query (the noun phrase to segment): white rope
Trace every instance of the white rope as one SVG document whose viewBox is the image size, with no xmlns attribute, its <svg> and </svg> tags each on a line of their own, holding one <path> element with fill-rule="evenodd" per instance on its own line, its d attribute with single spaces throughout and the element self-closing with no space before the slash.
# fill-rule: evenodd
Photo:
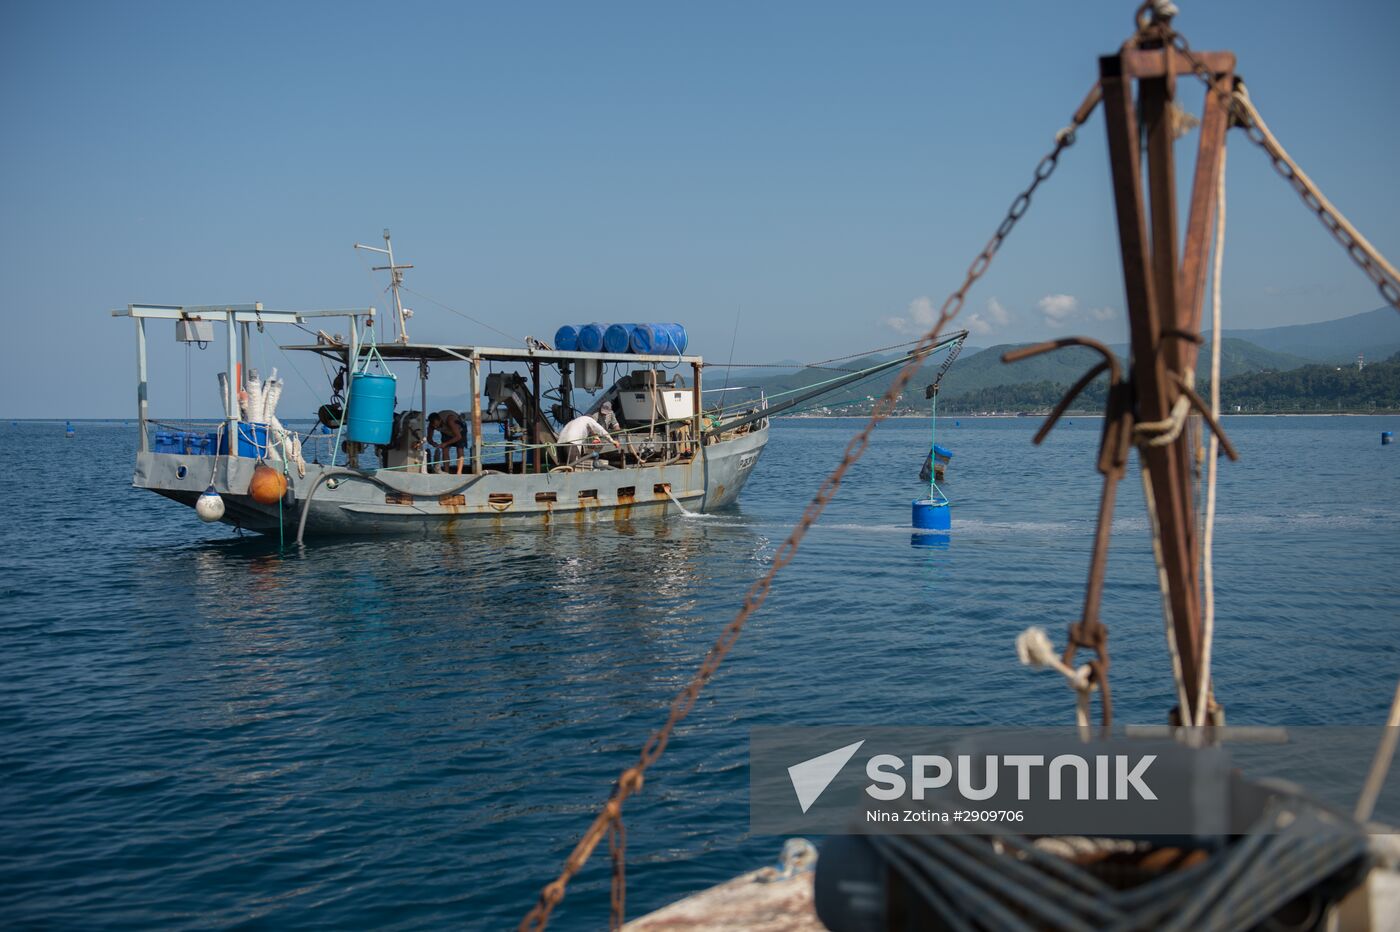
<svg viewBox="0 0 1400 932">
<path fill-rule="evenodd" d="M 1203 622 L 1200 672 L 1194 725 L 1206 725 L 1208 711 L 1207 705 L 1211 687 L 1211 659 L 1215 617 L 1213 578 L 1213 535 L 1216 505 L 1219 440 L 1214 432 L 1210 431 L 1207 459 L 1206 501 L 1202 546 L 1203 576 Z M 1222 145 L 1217 190 L 1217 214 L 1212 291 L 1212 336 L 1210 404 L 1212 416 L 1218 421 L 1220 413 L 1221 342 L 1222 309 L 1221 304 L 1221 287 L 1226 216 L 1225 178 L 1226 150 Z"/>
<path fill-rule="evenodd" d="M 1056 652 L 1045 629 L 1033 625 L 1017 636 L 1016 643 L 1017 654 L 1022 664 L 1034 668 L 1049 668 L 1061 673 L 1077 694 L 1076 715 L 1078 725 L 1082 728 L 1089 726 L 1089 696 L 1096 685 L 1091 680 L 1091 669 L 1089 665 L 1083 665 L 1076 669 L 1069 667 Z"/>
<path fill-rule="evenodd" d="M 1157 508 L 1148 467 L 1145 460 L 1140 456 L 1140 472 L 1150 524 L 1153 554 L 1158 576 L 1164 625 L 1181 714 L 1184 718 L 1189 707 L 1181 659 L 1175 635 L 1170 598 L 1170 589 L 1163 557 Z"/>
<path fill-rule="evenodd" d="M 1187 422 L 1190 411 L 1190 399 L 1183 393 L 1177 399 L 1168 417 L 1158 421 L 1143 421 L 1134 425 L 1134 432 L 1147 446 L 1160 447 L 1169 445 L 1177 439 Z M 1194 373 L 1188 371 L 1185 376 L 1188 384 L 1194 383 Z"/>
</svg>

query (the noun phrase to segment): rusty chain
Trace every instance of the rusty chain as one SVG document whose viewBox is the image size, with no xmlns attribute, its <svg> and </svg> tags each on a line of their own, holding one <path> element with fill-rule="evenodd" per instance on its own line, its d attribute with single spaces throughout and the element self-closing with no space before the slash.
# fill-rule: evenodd
<svg viewBox="0 0 1400 932">
<path fill-rule="evenodd" d="M 1216 93 L 1228 107 L 1235 124 L 1241 127 L 1248 138 L 1265 152 L 1275 169 L 1294 189 L 1305 205 L 1316 214 L 1319 220 L 1373 283 L 1387 303 L 1400 311 L 1400 274 L 1371 243 L 1352 226 L 1292 159 L 1273 135 L 1248 97 L 1241 79 L 1235 87 L 1224 87 L 1194 53 L 1187 39 L 1164 21 L 1139 34 L 1151 33 L 1184 57 L 1195 75 L 1205 83 L 1208 92 Z"/>
<path fill-rule="evenodd" d="M 621 816 L 624 801 L 643 787 L 645 771 L 662 755 L 677 725 L 689 714 L 699 696 L 741 634 L 745 623 L 767 598 L 777 574 L 794 558 L 801 542 L 838 491 L 844 475 L 864 454 L 875 426 L 888 417 L 905 388 L 919 370 L 926 351 L 936 344 L 944 327 L 962 310 L 968 291 L 984 275 L 1005 238 L 1025 214 L 1038 187 L 1053 174 L 1063 151 L 1075 142 L 1076 133 L 1100 101 L 1101 91 L 1097 82 L 1073 115 L 1071 123 L 1056 134 L 1054 148 L 1037 163 L 1031 184 L 1016 197 L 992 237 L 971 264 L 960 287 L 945 300 L 933 325 L 910 353 L 910 359 L 875 406 L 865 426 L 847 444 L 840 462 L 822 483 L 792 531 L 774 555 L 768 572 L 749 589 L 739 610 L 709 650 L 690 683 L 673 698 L 667 720 L 644 744 L 637 763 L 622 772 L 609 798 L 564 863 L 559 876 L 543 888 L 536 904 L 519 924 L 521 932 L 535 932 L 546 928 L 552 911 L 563 898 L 569 881 L 580 871 L 604 836 L 609 835 L 613 864 L 611 927 L 621 928 L 625 900 L 625 860 L 626 838 Z"/>
</svg>

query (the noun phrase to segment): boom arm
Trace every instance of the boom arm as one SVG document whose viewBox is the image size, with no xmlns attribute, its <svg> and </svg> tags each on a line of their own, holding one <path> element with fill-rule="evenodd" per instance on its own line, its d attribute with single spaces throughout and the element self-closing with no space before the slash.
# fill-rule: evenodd
<svg viewBox="0 0 1400 932">
<path fill-rule="evenodd" d="M 881 372 L 904 365 L 913 357 L 925 357 L 948 346 L 956 344 L 952 356 L 956 354 L 968 335 L 968 331 L 961 331 L 922 351 L 914 351 L 886 362 L 825 384 L 779 403 L 722 423 L 705 433 L 712 435 L 734 429 L 790 409 L 820 395 L 826 394 Z M 939 379 L 949 363 L 945 364 L 939 375 Z"/>
</svg>

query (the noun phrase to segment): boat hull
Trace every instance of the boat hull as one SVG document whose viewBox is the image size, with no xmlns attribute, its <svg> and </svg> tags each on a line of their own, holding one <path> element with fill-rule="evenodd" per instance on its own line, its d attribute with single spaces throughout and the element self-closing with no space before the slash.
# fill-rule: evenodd
<svg viewBox="0 0 1400 932">
<path fill-rule="evenodd" d="M 307 463 L 305 477 L 290 469 L 287 494 L 281 502 L 268 505 L 257 503 L 248 495 L 255 459 L 139 452 L 133 484 L 190 506 L 211 483 L 225 501 L 224 522 L 254 532 L 294 534 L 306 508 L 305 536 L 455 533 L 509 526 L 543 526 L 666 516 L 686 511 L 708 513 L 731 505 L 739 496 L 768 440 L 767 426 L 705 446 L 691 461 L 613 469 L 584 469 L 533 474 L 486 472 L 479 476 L 411 473 L 394 470 L 356 471 Z"/>
</svg>

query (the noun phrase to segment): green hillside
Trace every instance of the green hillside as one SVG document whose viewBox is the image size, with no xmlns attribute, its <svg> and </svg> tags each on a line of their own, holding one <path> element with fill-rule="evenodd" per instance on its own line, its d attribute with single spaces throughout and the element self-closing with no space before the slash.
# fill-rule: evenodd
<svg viewBox="0 0 1400 932">
<path fill-rule="evenodd" d="M 940 391 L 940 405 L 951 411 L 1002 410 L 1016 405 L 1033 407 L 1040 403 L 1034 400 L 1051 393 L 1054 385 L 1063 390 L 1099 361 L 1100 356 L 1088 349 L 1074 346 L 1012 364 L 1001 363 L 1001 354 L 1025 344 L 1004 344 L 959 357 L 944 379 Z M 1308 362 L 1297 356 L 1269 351 L 1241 339 L 1223 339 L 1222 344 L 1222 372 L 1225 377 L 1253 371 L 1294 369 Z M 748 390 L 731 393 L 724 401 L 732 405 L 758 396 L 760 391 L 773 398 L 842 376 L 842 372 L 811 368 L 743 381 Z M 896 370 L 891 370 L 835 391 L 830 397 L 816 400 L 814 404 L 832 406 L 883 394 L 896 376 Z M 905 398 L 907 405 L 919 406 L 923 387 L 931 382 L 944 357 L 942 351 L 922 367 Z M 843 368 L 857 371 L 894 357 L 888 355 L 867 357 L 843 363 Z M 1112 347 L 1121 360 L 1126 356 L 1126 346 Z M 1202 365 L 1207 365 L 1209 345 L 1202 348 Z"/>
<path fill-rule="evenodd" d="M 1241 412 L 1345 411 L 1400 410 L 1400 353 L 1382 362 L 1372 363 L 1359 370 L 1355 366 L 1311 365 L 1284 372 L 1262 372 L 1248 373 L 1221 380 L 1221 407 L 1228 412 L 1238 406 Z"/>
<path fill-rule="evenodd" d="M 1383 362 L 1370 364 L 1360 371 L 1355 365 L 1343 366 L 1311 364 L 1289 370 L 1244 372 L 1222 379 L 1221 404 L 1225 413 L 1325 413 L 1336 412 L 1359 413 L 1400 410 L 1400 353 Z M 1057 403 L 1070 383 L 1045 380 L 1025 384 L 990 386 L 952 397 L 940 397 L 940 412 L 965 413 L 1044 411 Z M 1100 378 L 1080 395 L 1074 410 L 1101 410 L 1105 400 L 1106 379 Z M 1204 397 L 1209 395 L 1209 379 L 1200 379 L 1197 390 Z"/>
</svg>

